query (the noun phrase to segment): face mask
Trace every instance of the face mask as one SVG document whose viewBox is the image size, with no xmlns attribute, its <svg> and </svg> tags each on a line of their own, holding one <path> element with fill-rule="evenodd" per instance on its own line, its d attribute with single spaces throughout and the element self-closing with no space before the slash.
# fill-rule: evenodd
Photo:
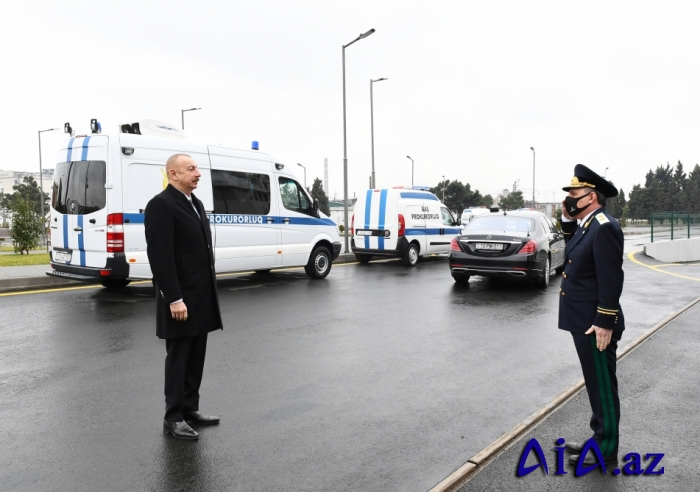
<svg viewBox="0 0 700 492">
<path fill-rule="evenodd" d="M 580 209 L 577 205 L 580 200 L 586 197 L 593 192 L 590 192 L 580 197 L 573 197 L 567 196 L 564 200 L 564 205 L 570 217 L 574 217 L 586 209 L 590 205 L 586 205 Z"/>
</svg>

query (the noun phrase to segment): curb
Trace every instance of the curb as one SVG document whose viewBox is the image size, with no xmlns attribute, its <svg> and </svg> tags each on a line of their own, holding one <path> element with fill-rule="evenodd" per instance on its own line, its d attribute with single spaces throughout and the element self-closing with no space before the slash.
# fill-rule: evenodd
<svg viewBox="0 0 700 492">
<path fill-rule="evenodd" d="M 79 285 L 89 285 L 88 283 L 56 277 L 52 277 L 47 275 L 42 277 L 21 277 L 5 279 L 0 279 L 0 293 L 31 289 L 45 289 L 58 288 Z M 358 262 L 354 253 L 341 253 L 338 258 L 333 261 L 334 264 L 351 263 Z M 47 270 L 51 269 L 51 265 L 46 265 Z"/>
<path fill-rule="evenodd" d="M 455 491 L 466 483 L 483 468 L 522 437 L 575 396 L 585 387 L 584 380 L 580 380 L 534 412 L 496 440 L 471 458 L 464 464 L 430 490 L 430 492 L 451 492 Z M 679 316 L 700 302 L 700 296 L 679 310 L 667 317 L 631 343 L 617 356 L 618 362 L 658 331 Z"/>
</svg>

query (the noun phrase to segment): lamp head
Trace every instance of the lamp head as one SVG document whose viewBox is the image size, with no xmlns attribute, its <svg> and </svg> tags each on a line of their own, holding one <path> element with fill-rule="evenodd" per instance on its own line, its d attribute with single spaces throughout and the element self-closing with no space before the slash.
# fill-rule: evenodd
<svg viewBox="0 0 700 492">
<path fill-rule="evenodd" d="M 534 147 L 530 147 L 531 150 L 534 151 Z"/>
<path fill-rule="evenodd" d="M 375 32 L 375 29 L 371 29 L 358 37 L 360 38 L 358 39 L 363 39 L 367 37 Z"/>
</svg>

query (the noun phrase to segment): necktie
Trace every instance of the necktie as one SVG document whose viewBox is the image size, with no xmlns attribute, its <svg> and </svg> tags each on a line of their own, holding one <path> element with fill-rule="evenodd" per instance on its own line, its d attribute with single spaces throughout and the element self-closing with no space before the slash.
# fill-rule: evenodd
<svg viewBox="0 0 700 492">
<path fill-rule="evenodd" d="M 187 197 L 188 201 L 194 210 L 198 217 L 199 218 L 201 219 L 201 217 L 191 198 L 192 197 Z"/>
</svg>

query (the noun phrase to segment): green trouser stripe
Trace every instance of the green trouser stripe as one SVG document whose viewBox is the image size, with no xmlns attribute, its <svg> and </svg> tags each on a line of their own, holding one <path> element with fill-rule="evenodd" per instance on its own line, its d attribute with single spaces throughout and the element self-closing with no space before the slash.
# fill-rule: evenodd
<svg viewBox="0 0 700 492">
<path fill-rule="evenodd" d="M 608 367 L 606 351 L 602 351 L 601 354 L 604 378 L 606 384 L 605 389 L 607 395 L 607 399 L 610 410 L 609 412 L 611 416 L 610 423 L 611 428 L 610 441 L 610 448 L 609 455 L 611 455 L 617 443 L 616 441 L 617 429 L 617 417 L 614 405 L 613 394 L 612 396 L 611 380 Z"/>
<path fill-rule="evenodd" d="M 609 456 L 610 452 L 608 449 L 610 446 L 609 438 L 610 432 L 610 423 L 609 408 L 606 401 L 606 394 L 604 390 L 605 386 L 604 384 L 600 358 L 595 335 L 590 336 L 593 352 L 593 356 L 599 387 L 599 393 L 603 410 L 604 435 L 601 445 L 601 451 L 604 456 Z"/>
</svg>

